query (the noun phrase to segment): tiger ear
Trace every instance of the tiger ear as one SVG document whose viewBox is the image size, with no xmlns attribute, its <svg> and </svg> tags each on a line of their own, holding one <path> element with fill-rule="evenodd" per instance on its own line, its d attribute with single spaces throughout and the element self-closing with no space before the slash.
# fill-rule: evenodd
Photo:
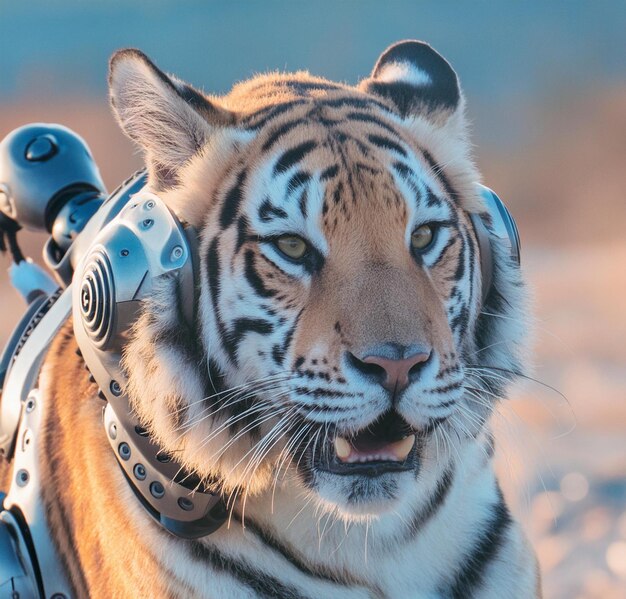
<svg viewBox="0 0 626 599">
<path fill-rule="evenodd" d="M 428 44 L 413 40 L 405 40 L 388 47 L 379 58 L 369 78 L 361 82 L 360 88 L 369 93 L 380 96 L 390 101 L 396 108 L 402 117 L 422 116 L 430 120 L 447 121 L 449 117 L 462 107 L 463 100 L 457 76 L 450 64 Z"/>
<path fill-rule="evenodd" d="M 125 133 L 142 147 L 146 154 L 150 185 L 156 190 L 175 186 L 178 182 L 177 173 L 207 142 L 215 130 L 233 124 L 235 116 L 211 102 L 202 94 L 187 84 L 167 75 L 157 68 L 145 54 L 135 49 L 127 49 L 116 52 L 111 58 L 109 68 L 109 95 L 114 114 Z"/>
</svg>

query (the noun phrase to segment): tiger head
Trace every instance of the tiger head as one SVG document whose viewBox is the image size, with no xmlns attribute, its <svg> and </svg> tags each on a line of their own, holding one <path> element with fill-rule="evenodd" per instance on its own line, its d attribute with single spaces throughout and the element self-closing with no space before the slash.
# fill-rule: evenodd
<svg viewBox="0 0 626 599">
<path fill-rule="evenodd" d="M 471 161 L 462 94 L 453 68 L 427 44 L 405 40 L 385 50 L 369 76 L 354 87 L 314 77 L 306 73 L 261 75 L 235 86 L 226 97 L 208 96 L 162 72 L 139 50 L 122 50 L 112 57 L 110 75 L 111 102 L 120 125 L 145 151 L 150 186 L 182 221 L 196 230 L 198 239 L 196 323 L 185 322 L 176 278 L 160 281 L 131 335 L 124 359 L 132 405 L 155 439 L 190 470 L 220 486 L 223 494 L 260 494 L 273 487 L 294 486 L 326 508 L 348 517 L 370 516 L 392 510 L 418 493 L 422 474 L 460 459 L 464 445 L 483 442 L 484 424 L 509 382 L 521 371 L 524 304 L 519 272 L 504 250 L 493 241 L 493 285 L 483 296 L 480 248 L 470 216 L 485 210 L 476 186 L 479 176 Z"/>
</svg>

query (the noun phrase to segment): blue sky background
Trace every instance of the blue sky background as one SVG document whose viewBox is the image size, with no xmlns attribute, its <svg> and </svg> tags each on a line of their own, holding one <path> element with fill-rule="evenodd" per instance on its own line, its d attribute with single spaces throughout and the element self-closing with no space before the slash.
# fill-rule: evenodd
<svg viewBox="0 0 626 599">
<path fill-rule="evenodd" d="M 625 0 L 563 1 L 486 1 L 458 2 L 427 0 L 401 1 L 346 0 L 234 2 L 151 0 L 109 0 L 89 2 L 85 0 L 0 0 L 0 103 L 23 98 L 44 100 L 81 96 L 105 97 L 107 60 L 115 49 L 129 45 L 141 48 L 163 68 L 211 92 L 223 93 L 235 82 L 260 71 L 306 69 L 329 78 L 355 82 L 369 73 L 378 55 L 392 42 L 409 37 L 428 41 L 450 60 L 460 75 L 470 103 L 470 116 L 479 123 L 478 140 L 507 144 L 508 139 L 533 132 L 524 118 L 538 103 L 557 102 L 566 95 L 592 93 L 596 87 L 626 84 L 626 4 Z M 501 109 L 508 104 L 512 112 Z"/>
</svg>

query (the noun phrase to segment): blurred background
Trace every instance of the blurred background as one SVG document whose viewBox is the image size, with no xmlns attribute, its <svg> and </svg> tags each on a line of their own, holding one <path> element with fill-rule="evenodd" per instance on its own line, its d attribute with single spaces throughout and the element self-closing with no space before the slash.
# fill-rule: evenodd
<svg viewBox="0 0 626 599">
<path fill-rule="evenodd" d="M 385 46 L 404 38 L 425 39 L 449 59 L 459 74 L 467 96 L 478 162 L 486 183 L 501 195 L 518 221 L 523 244 L 522 265 L 532 290 L 536 317 L 533 378 L 517 389 L 495 417 L 499 443 L 499 468 L 507 497 L 537 550 L 542 565 L 546 598 L 626 598 L 626 181 L 626 4 L 623 0 L 470 2 L 418 1 L 213 2 L 161 0 L 113 0 L 88 3 L 80 0 L 0 0 L 0 138 L 19 125 L 33 121 L 58 122 L 73 128 L 89 142 L 109 190 L 142 164 L 140 155 L 121 134 L 108 110 L 106 92 L 107 59 L 116 48 L 134 45 L 149 54 L 159 66 L 212 93 L 226 92 L 233 83 L 261 71 L 307 69 L 314 74 L 354 83 L 368 74 Z M 4 343 L 25 306 L 6 280 L 7 257 L 0 269 L 0 344 Z M 27 253 L 38 259 L 44 239 L 33 234 L 24 236 Z"/>
</svg>

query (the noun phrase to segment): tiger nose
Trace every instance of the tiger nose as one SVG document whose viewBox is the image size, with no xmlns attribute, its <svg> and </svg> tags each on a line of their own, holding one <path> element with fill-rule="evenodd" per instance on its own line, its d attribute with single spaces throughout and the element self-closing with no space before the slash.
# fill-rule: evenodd
<svg viewBox="0 0 626 599">
<path fill-rule="evenodd" d="M 409 384 L 411 375 L 417 375 L 430 357 L 431 351 L 422 347 L 418 348 L 406 348 L 393 344 L 388 344 L 392 351 L 385 351 L 385 355 L 374 354 L 359 358 L 350 353 L 352 365 L 365 374 L 376 379 L 384 388 L 393 393 L 402 392 Z"/>
</svg>

